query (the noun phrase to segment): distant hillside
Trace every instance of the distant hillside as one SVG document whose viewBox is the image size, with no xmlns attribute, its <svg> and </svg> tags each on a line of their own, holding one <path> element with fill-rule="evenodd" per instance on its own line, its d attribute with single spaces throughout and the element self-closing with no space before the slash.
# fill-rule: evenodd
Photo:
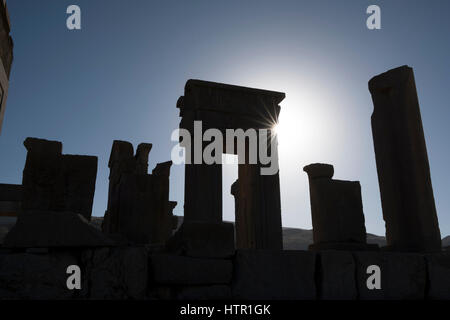
<svg viewBox="0 0 450 320">
<path fill-rule="evenodd" d="M 450 236 L 447 236 L 443 238 L 442 241 L 442 246 L 445 247 L 450 247 Z"/>
<path fill-rule="evenodd" d="M 283 245 L 284 249 L 289 250 L 307 250 L 309 245 L 313 243 L 313 239 L 312 230 L 301 229 L 297 228 L 283 228 Z M 371 234 L 367 234 L 367 242 L 370 243 L 378 244 L 381 246 L 385 246 L 386 242 L 384 237 Z M 182 224 L 183 218 L 184 217 L 178 216 L 178 227 Z"/>
</svg>

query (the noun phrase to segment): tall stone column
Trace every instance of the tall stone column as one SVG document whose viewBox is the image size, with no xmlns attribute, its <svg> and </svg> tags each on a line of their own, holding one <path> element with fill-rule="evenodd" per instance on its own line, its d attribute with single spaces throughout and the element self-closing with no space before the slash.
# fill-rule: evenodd
<svg viewBox="0 0 450 320">
<path fill-rule="evenodd" d="M 386 232 L 387 244 L 392 250 L 405 251 L 433 251 L 441 249 L 441 240 L 433 193 L 426 147 L 419 105 L 414 78 L 413 69 L 407 66 L 403 66 L 388 71 L 373 78 L 369 81 L 369 89 L 371 93 L 374 106 L 374 111 L 372 115 L 372 129 L 383 212 L 383 216 L 386 223 Z"/>
<path fill-rule="evenodd" d="M 222 221 L 222 164 L 210 164 L 210 165 L 202 163 L 203 164 L 185 164 L 185 192 L 184 215 L 184 220 L 189 221 L 220 222 Z"/>
<path fill-rule="evenodd" d="M 238 169 L 239 173 L 239 186 L 237 199 L 236 228 L 237 247 L 241 249 L 264 249 L 281 250 L 283 246 L 282 241 L 281 207 L 280 203 L 279 180 L 279 174 L 271 175 L 260 175 L 260 165 L 254 164 L 240 164 Z"/>
</svg>

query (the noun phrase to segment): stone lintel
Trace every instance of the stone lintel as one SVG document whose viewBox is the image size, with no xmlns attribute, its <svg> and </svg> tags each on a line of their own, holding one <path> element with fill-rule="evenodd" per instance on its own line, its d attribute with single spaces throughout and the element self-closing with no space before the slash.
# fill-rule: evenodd
<svg viewBox="0 0 450 320">
<path fill-rule="evenodd" d="M 232 85 L 191 79 L 186 82 L 185 89 L 185 96 L 178 98 L 177 106 L 181 112 L 180 114 L 183 118 L 185 110 L 209 110 L 223 113 L 243 115 L 248 115 L 276 123 L 280 110 L 279 103 L 285 98 L 285 94 L 281 92 L 271 91 Z"/>
</svg>

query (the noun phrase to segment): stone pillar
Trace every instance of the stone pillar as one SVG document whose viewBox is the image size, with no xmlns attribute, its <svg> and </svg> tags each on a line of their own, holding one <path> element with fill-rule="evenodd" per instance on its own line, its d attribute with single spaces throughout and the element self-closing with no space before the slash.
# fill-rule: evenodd
<svg viewBox="0 0 450 320">
<path fill-rule="evenodd" d="M 23 197 L 22 206 L 23 210 L 32 210 L 36 209 L 43 210 L 52 210 L 58 208 L 58 200 L 56 195 L 58 191 L 57 184 L 61 170 L 62 164 L 62 144 L 61 142 L 32 138 L 28 138 L 24 141 L 24 145 L 27 150 L 27 154 L 25 166 L 23 173 L 22 183 L 23 187 Z"/>
<path fill-rule="evenodd" d="M 279 185 L 279 177 L 278 173 L 274 175 L 261 175 L 261 166 L 256 164 L 240 164 L 238 168 L 239 172 L 239 190 L 237 198 L 236 229 L 237 247 L 241 249 L 260 249 L 281 250 L 283 246 L 282 239 L 281 212 Z"/>
<path fill-rule="evenodd" d="M 97 175 L 98 159 L 94 156 L 68 155 L 62 155 L 62 173 L 60 186 L 61 184 L 65 188 L 61 188 L 64 192 L 63 196 L 64 208 L 69 211 L 75 212 L 80 214 L 89 221 L 91 217 L 92 210 L 95 191 L 95 184 Z"/>
<path fill-rule="evenodd" d="M 433 193 L 428 159 L 420 111 L 414 78 L 413 69 L 407 66 L 403 66 L 388 71 L 373 78 L 369 81 L 369 89 L 371 93 L 374 106 L 374 110 L 371 120 L 378 175 L 384 219 L 386 223 L 386 238 L 388 247 L 393 250 L 404 251 L 435 251 L 441 249 L 441 239 Z"/>
<path fill-rule="evenodd" d="M 169 183 L 170 169 L 172 165 L 172 161 L 167 161 L 169 162 L 160 163 L 153 169 L 152 174 L 154 181 L 154 189 L 153 193 L 154 199 L 154 203 L 152 216 L 154 220 L 152 226 L 152 243 L 163 243 L 172 235 L 173 225 L 173 210 L 177 203 L 169 201 Z"/>
<path fill-rule="evenodd" d="M 310 250 L 323 250 L 327 249 L 340 250 L 357 250 L 376 249 L 378 246 L 370 246 L 366 244 L 366 231 L 364 223 L 364 219 L 360 183 L 357 181 L 347 181 L 333 180 L 334 169 L 332 165 L 315 163 L 304 167 L 303 170 L 308 174 L 309 180 L 314 244 L 310 246 Z"/>
<path fill-rule="evenodd" d="M 222 164 L 185 164 L 185 192 L 184 215 L 184 220 L 189 221 L 222 222 Z"/>
<path fill-rule="evenodd" d="M 134 172 L 134 151 L 131 143 L 124 141 L 115 140 L 113 143 L 109 160 L 108 167 L 110 168 L 109 183 L 108 202 L 102 226 L 102 230 L 106 233 L 120 233 L 120 228 L 119 199 L 119 188 L 122 175 L 127 173 L 130 174 Z"/>
</svg>

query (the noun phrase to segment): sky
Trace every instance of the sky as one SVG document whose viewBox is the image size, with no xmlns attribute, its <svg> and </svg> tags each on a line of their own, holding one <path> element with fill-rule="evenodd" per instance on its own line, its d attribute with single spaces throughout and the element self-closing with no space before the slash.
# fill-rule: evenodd
<svg viewBox="0 0 450 320">
<path fill-rule="evenodd" d="M 306 165 L 317 162 L 334 164 L 336 179 L 360 181 L 367 232 L 385 234 L 370 122 L 373 106 L 366 82 L 375 75 L 405 64 L 414 69 L 431 170 L 433 187 L 442 236 L 450 235 L 450 176 L 448 168 L 450 153 L 447 140 L 450 136 L 450 43 L 448 35 L 450 28 L 450 1 L 224 1 L 70 0 L 9 0 L 8 4 L 14 45 L 14 59 L 4 123 L 0 139 L 0 183 L 21 183 L 26 154 L 23 142 L 27 136 L 62 141 L 64 154 L 96 155 L 99 160 L 93 215 L 102 217 L 106 208 L 109 170 L 107 165 L 113 139 L 131 141 L 135 147 L 142 142 L 153 143 L 149 164 L 150 171 L 157 163 L 169 160 L 175 143 L 169 138 L 180 122 L 176 101 L 183 94 L 186 81 L 192 78 L 285 92 L 287 98 L 280 104 L 279 145 L 282 221 L 284 227 L 312 228 L 307 174 L 301 169 Z M 237 176 L 237 166 L 227 165 L 223 168 L 224 220 L 234 220 L 234 202 L 229 188 Z M 171 171 L 170 199 L 179 202 L 173 213 L 183 216 L 184 166 L 174 166 Z M 381 7 L 381 30 L 368 30 L 366 9 L 371 3 Z M 74 3 L 81 8 L 81 30 L 68 30 L 66 8 Z"/>
</svg>

